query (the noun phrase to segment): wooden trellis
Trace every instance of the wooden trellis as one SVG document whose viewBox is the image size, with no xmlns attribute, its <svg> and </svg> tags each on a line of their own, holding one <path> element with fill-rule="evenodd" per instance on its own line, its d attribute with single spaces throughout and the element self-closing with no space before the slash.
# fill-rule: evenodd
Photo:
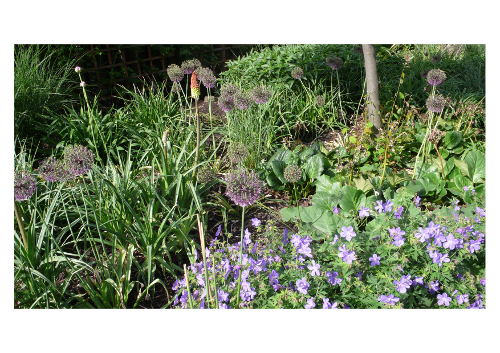
<svg viewBox="0 0 500 353">
<path fill-rule="evenodd" d="M 168 66 L 172 64 L 180 65 L 182 61 L 180 55 L 177 50 L 173 53 L 156 55 L 152 54 L 152 45 L 103 45 L 98 45 L 99 49 L 96 48 L 97 45 L 91 44 L 85 54 L 90 54 L 92 58 L 93 66 L 85 69 L 85 79 L 92 85 L 96 86 L 101 93 L 100 100 L 111 98 L 111 92 L 118 85 L 122 85 L 130 89 L 132 85 L 137 83 L 142 87 L 145 79 L 149 79 L 161 77 L 165 79 Z M 224 71 L 226 67 L 225 63 L 229 60 L 236 59 L 232 49 L 252 46 L 250 45 L 212 45 L 210 46 L 200 46 L 201 48 L 195 56 L 205 65 L 203 58 L 209 56 L 211 65 L 213 70 L 217 67 L 217 71 Z M 212 60 L 217 56 L 217 61 Z"/>
</svg>

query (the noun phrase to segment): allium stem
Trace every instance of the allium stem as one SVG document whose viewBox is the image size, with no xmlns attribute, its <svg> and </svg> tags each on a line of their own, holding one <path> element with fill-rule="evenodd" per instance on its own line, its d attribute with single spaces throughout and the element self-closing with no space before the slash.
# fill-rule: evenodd
<svg viewBox="0 0 500 353">
<path fill-rule="evenodd" d="M 217 310 L 219 307 L 218 298 L 218 294 L 216 282 L 215 263 L 215 257 L 213 253 L 212 256 L 212 268 L 214 287 L 214 291 L 215 303 Z"/>
<path fill-rule="evenodd" d="M 14 202 L 14 206 L 15 214 L 18 224 L 21 234 L 22 239 L 26 250 L 28 253 L 28 244 L 25 229 L 22 220 L 21 214 L 17 204 L 15 200 Z"/>
<path fill-rule="evenodd" d="M 446 176 L 445 176 L 443 160 L 441 156 L 437 147 L 437 143 L 434 143 L 435 148 L 438 155 L 440 159 L 442 170 L 443 176 L 443 178 L 446 182 Z"/>
<path fill-rule="evenodd" d="M 184 271 L 186 282 L 186 283 L 188 294 L 190 309 L 193 309 L 193 305 L 192 298 L 190 290 L 188 275 L 187 268 L 186 269 L 186 264 L 184 264 Z"/>
<path fill-rule="evenodd" d="M 205 281 L 205 287 L 209 296 L 211 302 L 213 303 L 213 297 L 212 297 L 209 284 L 208 273 L 206 262 L 205 242 L 204 239 L 203 229 L 198 213 L 197 215 L 197 219 L 198 227 L 200 238 L 200 242 L 202 250 L 202 254 L 204 267 Z"/>
<path fill-rule="evenodd" d="M 240 243 L 239 263 L 240 265 L 238 280 L 237 293 L 236 292 L 237 297 L 236 302 L 236 308 L 240 307 L 239 306 L 240 292 L 241 283 L 242 269 L 242 257 L 243 247 L 244 229 L 244 225 L 245 207 L 243 207 L 242 212 L 241 236 Z"/>
</svg>

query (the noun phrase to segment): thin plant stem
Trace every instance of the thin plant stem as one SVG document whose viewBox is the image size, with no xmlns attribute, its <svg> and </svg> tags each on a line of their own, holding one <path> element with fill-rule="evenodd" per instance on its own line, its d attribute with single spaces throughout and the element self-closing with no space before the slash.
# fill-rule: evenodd
<svg viewBox="0 0 500 353">
<path fill-rule="evenodd" d="M 212 302 L 213 304 L 213 298 L 210 290 L 208 274 L 207 266 L 206 261 L 205 242 L 204 239 L 203 228 L 200 221 L 199 214 L 197 214 L 197 220 L 201 246 L 202 250 L 202 254 L 204 267 L 205 281 L 205 287 L 209 296 L 211 304 Z"/>
<path fill-rule="evenodd" d="M 215 304 L 217 309 L 219 308 L 218 297 L 217 287 L 216 282 L 215 263 L 215 257 L 213 253 L 212 256 L 212 268 L 214 287 L 214 292 Z"/>
<path fill-rule="evenodd" d="M 236 305 L 236 309 L 239 305 L 240 291 L 241 284 L 242 266 L 243 241 L 244 231 L 244 225 L 245 207 L 243 206 L 242 214 L 241 235 L 240 245 L 239 262 L 240 266 L 239 271 L 238 282 L 237 291 L 236 296 L 237 294 Z"/>
<path fill-rule="evenodd" d="M 435 148 L 438 155 L 440 159 L 442 170 L 443 176 L 443 178 L 446 182 L 446 176 L 445 176 L 443 160 L 441 156 L 437 147 L 437 145 L 438 144 L 434 143 Z"/>
<path fill-rule="evenodd" d="M 190 290 L 188 275 L 187 268 L 186 269 L 186 264 L 184 264 L 184 271 L 186 282 L 187 289 L 188 293 L 188 297 L 189 301 L 190 309 L 193 309 L 193 305 L 192 298 Z"/>
<path fill-rule="evenodd" d="M 18 224 L 21 234 L 24 245 L 27 252 L 28 252 L 28 245 L 27 238 L 24 226 L 22 220 L 21 214 L 17 204 L 15 200 L 14 202 L 14 206 L 15 214 Z"/>
</svg>

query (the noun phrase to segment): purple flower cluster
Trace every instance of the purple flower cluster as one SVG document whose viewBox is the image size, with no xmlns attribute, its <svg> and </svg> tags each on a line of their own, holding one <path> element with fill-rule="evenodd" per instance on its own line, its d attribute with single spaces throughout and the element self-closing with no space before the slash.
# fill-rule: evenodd
<svg viewBox="0 0 500 353">
<path fill-rule="evenodd" d="M 243 168 L 240 168 L 230 173 L 227 177 L 227 186 L 226 193 L 232 200 L 236 204 L 243 207 L 251 205 L 260 197 L 263 184 L 260 180 L 255 172 L 247 170 Z"/>
<path fill-rule="evenodd" d="M 347 249 L 345 244 L 342 245 L 342 246 L 337 249 L 339 249 L 339 253 L 338 256 L 343 259 L 341 260 L 348 263 L 348 264 L 352 264 L 352 261 L 358 260 L 357 259 L 355 255 L 355 251 L 351 251 Z"/>
<path fill-rule="evenodd" d="M 256 86 L 252 91 L 252 96 L 256 104 L 262 104 L 266 103 L 269 99 L 271 95 L 271 91 L 269 89 L 262 85 L 258 86 Z"/>
<path fill-rule="evenodd" d="M 377 298 L 379 302 L 385 303 L 390 305 L 394 305 L 401 299 L 396 297 L 392 294 L 387 295 L 389 296 L 383 295 L 382 295 Z"/>
<path fill-rule="evenodd" d="M 179 82 L 183 79 L 184 75 L 184 73 L 182 69 L 177 65 L 175 64 L 170 64 L 167 69 L 167 73 L 171 81 L 178 83 Z"/>
<path fill-rule="evenodd" d="M 356 234 L 353 230 L 353 227 L 351 226 L 347 227 L 347 229 L 344 225 L 341 229 L 342 231 L 340 234 L 340 236 L 345 238 L 348 242 L 349 241 L 354 237 L 356 236 Z"/>
<path fill-rule="evenodd" d="M 310 247 L 310 243 L 312 242 L 312 238 L 308 236 L 307 236 L 303 238 L 298 234 L 294 234 L 290 242 L 291 242 L 293 246 L 297 249 L 297 253 L 304 256 L 311 258 L 312 258 L 312 251 Z"/>
<path fill-rule="evenodd" d="M 191 60 L 186 60 L 182 62 L 181 67 L 181 68 L 185 75 L 186 74 L 190 74 L 194 72 L 197 68 L 201 66 L 201 64 L 198 59 L 193 59 Z"/>
<path fill-rule="evenodd" d="M 234 104 L 240 109 L 244 110 L 248 108 L 252 103 L 253 99 L 252 95 L 248 92 L 244 91 L 239 91 L 234 94 L 233 98 L 234 100 Z"/>
<path fill-rule="evenodd" d="M 337 70 L 343 67 L 343 60 L 338 57 L 334 55 L 331 56 L 326 59 L 326 64 L 334 70 Z"/>
<path fill-rule="evenodd" d="M 216 84 L 216 78 L 212 70 L 208 68 L 197 68 L 196 73 L 198 78 L 206 88 L 214 88 Z"/>
<path fill-rule="evenodd" d="M 388 229 L 390 236 L 392 236 L 394 240 L 392 241 L 394 242 L 390 243 L 396 246 L 399 247 L 403 245 L 406 238 L 401 237 L 406 233 L 399 228 L 401 227 L 396 227 L 398 228 L 392 228 Z"/>
<path fill-rule="evenodd" d="M 383 213 L 390 212 L 392 211 L 393 202 L 389 200 L 384 203 L 380 200 L 377 200 L 376 202 L 375 211 L 376 209 L 379 213 Z"/>
<path fill-rule="evenodd" d="M 303 75 L 303 71 L 302 68 L 298 67 L 294 67 L 296 68 L 293 68 L 291 74 L 294 79 L 301 79 Z"/>
<path fill-rule="evenodd" d="M 427 81 L 430 85 L 435 86 L 437 86 L 441 84 L 446 79 L 446 75 L 442 70 L 436 69 L 431 69 L 427 74 Z"/>
<path fill-rule="evenodd" d="M 92 165 L 95 157 L 91 150 L 84 146 L 78 145 L 70 145 L 65 148 L 64 153 L 64 162 L 69 171 L 76 177 L 86 173 L 90 171 Z"/>
<path fill-rule="evenodd" d="M 43 161 L 38 170 L 40 178 L 41 177 L 48 182 L 61 181 L 71 180 L 73 176 L 66 164 L 64 162 L 53 157 L 49 157 Z"/>
<path fill-rule="evenodd" d="M 22 201 L 26 200 L 32 196 L 36 190 L 36 182 L 34 177 L 26 171 L 16 171 L 14 178 L 14 193 L 15 201 Z"/>
<path fill-rule="evenodd" d="M 332 274 L 329 270 L 326 274 L 326 276 L 328 279 L 328 283 L 329 283 L 334 286 L 334 285 L 338 284 L 339 285 L 341 284 L 343 280 L 342 278 L 338 278 L 339 274 L 336 270 Z"/>
<path fill-rule="evenodd" d="M 394 280 L 393 283 L 396 287 L 396 290 L 401 293 L 406 293 L 406 292 L 411 286 L 413 282 L 411 278 L 411 275 L 407 274 L 409 275 L 403 275 L 399 281 Z"/>
</svg>

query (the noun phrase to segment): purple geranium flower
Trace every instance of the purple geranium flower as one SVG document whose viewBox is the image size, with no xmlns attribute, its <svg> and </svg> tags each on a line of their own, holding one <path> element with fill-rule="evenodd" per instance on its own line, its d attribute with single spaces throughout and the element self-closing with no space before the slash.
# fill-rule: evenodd
<svg viewBox="0 0 500 353">
<path fill-rule="evenodd" d="M 348 251 L 346 255 L 344 256 L 342 260 L 345 262 L 347 262 L 349 264 L 353 263 L 351 262 L 357 259 L 355 256 L 355 251 Z"/>
<path fill-rule="evenodd" d="M 342 281 L 342 279 L 336 277 L 339 275 L 337 271 L 335 271 L 334 270 L 333 275 L 329 270 L 326 275 L 328 278 L 328 282 L 333 285 L 339 284 L 340 285 Z"/>
<path fill-rule="evenodd" d="M 456 296 L 456 297 L 458 304 L 463 304 L 464 302 L 468 302 L 468 298 L 469 294 L 463 294 Z"/>
<path fill-rule="evenodd" d="M 311 276 L 318 276 L 320 275 L 319 268 L 320 270 L 320 265 L 315 263 L 314 259 L 313 261 L 312 259 L 312 265 L 308 265 L 307 267 L 311 272 Z"/>
<path fill-rule="evenodd" d="M 353 239 L 351 238 L 356 236 L 356 234 L 353 230 L 353 227 L 351 226 L 347 227 L 347 229 L 344 225 L 342 228 L 342 232 L 340 234 L 341 237 L 345 237 L 347 241 L 351 241 L 349 240 Z"/>
<path fill-rule="evenodd" d="M 369 215 L 369 211 L 370 209 L 366 207 L 366 209 L 363 205 L 360 210 L 358 211 L 359 213 L 359 217 L 361 218 L 370 216 Z"/>
<path fill-rule="evenodd" d="M 396 210 L 394 214 L 396 219 L 400 219 L 403 212 L 404 208 L 403 206 L 399 206 L 397 210 Z"/>
<path fill-rule="evenodd" d="M 440 306 L 444 304 L 444 305 L 449 306 L 452 299 L 452 298 L 447 295 L 447 293 L 442 293 L 444 294 L 438 294 L 437 297 L 439 299 L 438 301 L 438 305 L 440 305 Z"/>
<path fill-rule="evenodd" d="M 391 212 L 392 210 L 392 205 L 393 205 L 392 201 L 388 200 L 383 206 L 384 210 L 384 212 Z"/>
<path fill-rule="evenodd" d="M 373 254 L 373 256 L 369 258 L 369 261 L 371 261 L 371 266 L 380 265 L 380 261 L 381 257 L 377 257 L 379 256 L 377 254 Z"/>
<path fill-rule="evenodd" d="M 330 302 L 329 298 L 323 298 L 323 309 L 337 309 L 337 302 L 334 302 L 332 305 Z"/>
<path fill-rule="evenodd" d="M 421 200 L 421 198 L 417 195 L 414 200 L 416 207 L 418 207 Z"/>
<path fill-rule="evenodd" d="M 375 210 L 376 210 L 380 213 L 384 212 L 384 206 L 382 201 L 381 200 L 377 200 L 376 203 Z"/>
<path fill-rule="evenodd" d="M 313 298 L 308 298 L 307 300 L 307 304 L 305 305 L 305 309 L 311 309 L 315 307 L 316 305 Z"/>
<path fill-rule="evenodd" d="M 339 209 L 337 207 L 333 207 L 332 211 L 336 214 L 339 214 Z"/>
<path fill-rule="evenodd" d="M 305 277 L 304 277 L 301 279 L 296 281 L 296 283 L 297 291 L 302 294 L 306 295 L 309 287 L 310 287 L 310 284 L 307 282 Z"/>
<path fill-rule="evenodd" d="M 261 224 L 261 221 L 259 219 L 255 218 L 253 218 L 252 220 L 251 218 L 252 226 L 257 227 Z"/>
<path fill-rule="evenodd" d="M 485 285 L 485 278 L 482 278 L 480 281 L 480 282 L 484 287 Z"/>
</svg>

